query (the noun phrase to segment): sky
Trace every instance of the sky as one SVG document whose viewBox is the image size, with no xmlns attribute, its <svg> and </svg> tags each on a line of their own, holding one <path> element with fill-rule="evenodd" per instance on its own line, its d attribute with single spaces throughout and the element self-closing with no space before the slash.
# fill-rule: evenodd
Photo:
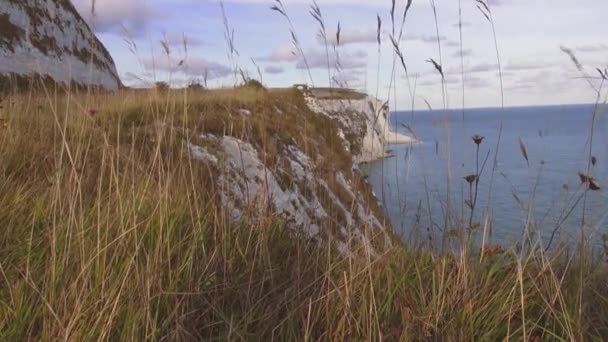
<svg viewBox="0 0 608 342">
<path fill-rule="evenodd" d="M 178 87 L 191 82 L 205 83 L 210 87 L 232 86 L 241 80 L 238 70 L 248 77 L 259 79 L 268 87 L 283 87 L 304 83 L 316 86 L 344 86 L 363 91 L 389 101 L 390 107 L 398 109 L 451 108 L 500 106 L 503 100 L 506 106 L 590 103 L 595 101 L 600 83 L 597 68 L 608 68 L 608 26 L 605 18 L 608 11 L 608 0 L 485 0 L 489 11 L 476 0 L 413 0 L 401 31 L 401 23 L 407 0 L 396 0 L 394 34 L 391 16 L 391 0 L 316 0 L 325 30 L 325 38 L 320 34 L 321 26 L 311 13 L 312 0 L 281 0 L 288 19 L 271 8 L 277 0 L 95 0 L 71 0 L 113 56 L 121 78 L 126 85 L 140 87 L 162 80 Z M 563 48 L 569 49 L 583 67 L 580 71 Z M 381 21 L 380 40 L 378 45 L 378 17 Z M 394 50 L 397 44 L 404 63 Z M 336 41 L 339 24 L 341 41 Z"/>
</svg>

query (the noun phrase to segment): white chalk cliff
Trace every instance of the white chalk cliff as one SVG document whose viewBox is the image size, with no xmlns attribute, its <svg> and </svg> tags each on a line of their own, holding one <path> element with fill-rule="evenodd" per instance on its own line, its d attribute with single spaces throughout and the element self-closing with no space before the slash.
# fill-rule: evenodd
<svg viewBox="0 0 608 342">
<path fill-rule="evenodd" d="M 338 250 L 345 254 L 350 254 L 357 245 L 374 254 L 392 247 L 390 226 L 371 189 L 358 167 L 359 163 L 385 157 L 387 143 L 412 143 L 415 139 L 391 131 L 387 124 L 388 108 L 374 98 L 360 94 L 356 100 L 323 99 L 304 94 L 306 110 L 297 115 L 308 115 L 311 120 L 316 116 L 324 117 L 328 125 L 335 125 L 336 131 L 344 145 L 342 153 L 350 158 L 350 166 L 323 173 L 318 168 L 324 158 L 322 154 L 298 145 L 294 142 L 279 148 L 278 159 L 271 164 L 264 164 L 263 147 L 236 137 L 201 134 L 197 136 L 198 144 L 189 143 L 188 149 L 192 158 L 209 166 L 217 173 L 219 196 L 222 204 L 233 220 L 254 220 L 258 217 L 264 219 L 269 211 L 284 219 L 287 225 L 311 239 L 328 239 L 334 242 Z M 239 112 L 246 122 L 259 114 L 242 108 Z M 285 120 L 296 120 L 288 114 L 275 107 L 276 115 Z M 320 148 L 323 144 L 321 134 L 310 137 Z"/>
<path fill-rule="evenodd" d="M 327 178 L 317 176 L 314 165 L 314 160 L 295 145 L 288 146 L 280 156 L 280 167 L 270 167 L 264 164 L 257 147 L 252 144 L 231 136 L 220 137 L 208 134 L 197 137 L 211 148 L 189 143 L 189 152 L 193 159 L 204 163 L 216 170 L 221 201 L 228 213 L 234 221 L 245 219 L 250 222 L 258 217 L 263 220 L 269 211 L 286 221 L 287 226 L 310 239 L 328 239 L 334 242 L 337 249 L 344 254 L 350 254 L 357 246 L 374 255 L 392 246 L 391 235 L 383 223 L 383 217 L 378 217 L 365 200 L 364 190 L 357 186 L 358 170 L 339 171 L 334 176 Z M 291 177 L 288 183 L 282 182 L 286 177 Z"/>
<path fill-rule="evenodd" d="M 320 98 L 310 95 L 306 95 L 305 99 L 311 110 L 328 116 L 335 120 L 341 132 L 341 135 L 345 142 L 345 146 L 353 155 L 354 161 L 359 163 L 373 161 L 387 156 L 387 144 L 404 144 L 417 142 L 414 138 L 395 132 L 390 126 L 388 120 L 389 111 L 388 106 L 377 98 L 367 95 L 354 99 L 344 99 Z"/>
<path fill-rule="evenodd" d="M 65 83 L 75 83 L 82 86 L 92 85 L 111 90 L 119 89 L 121 83 L 111 56 L 90 29 L 69 0 L 0 0 L 0 76 L 15 78 L 37 76 Z"/>
</svg>

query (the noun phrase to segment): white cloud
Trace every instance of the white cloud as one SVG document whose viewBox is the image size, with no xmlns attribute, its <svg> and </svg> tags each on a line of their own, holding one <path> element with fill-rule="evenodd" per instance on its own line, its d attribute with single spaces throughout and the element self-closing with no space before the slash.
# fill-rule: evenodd
<svg viewBox="0 0 608 342">
<path fill-rule="evenodd" d="M 295 62 L 296 69 L 324 69 L 328 68 L 328 58 L 329 60 L 329 68 L 335 69 L 338 64 L 341 69 L 354 69 L 361 68 L 366 66 L 365 59 L 368 55 L 366 51 L 362 49 L 348 52 L 339 52 L 337 56 L 332 49 L 328 54 L 324 49 L 310 49 L 304 52 L 304 58 L 297 53 L 295 48 L 287 47 L 281 47 L 274 50 L 266 56 L 257 58 L 257 61 L 278 63 L 283 62 Z"/>
<path fill-rule="evenodd" d="M 323 50 L 311 50 L 306 52 L 306 61 L 301 57 L 296 64 L 296 69 L 327 69 L 328 67 L 335 70 L 338 64 L 342 70 L 363 68 L 367 65 L 365 60 L 364 60 L 367 54 L 364 50 L 360 50 L 350 53 L 340 53 L 338 58 L 335 54 L 331 52 L 328 54 Z"/>
<path fill-rule="evenodd" d="M 224 77 L 230 75 L 233 70 L 229 67 L 219 63 L 210 61 L 200 57 L 192 57 L 185 61 L 173 61 L 164 56 L 156 59 L 148 58 L 143 60 L 144 67 L 150 71 L 160 71 L 172 73 L 180 73 L 191 76 L 203 77 L 210 80 Z"/>
<path fill-rule="evenodd" d="M 295 62 L 298 58 L 297 53 L 295 48 L 291 47 L 279 47 L 272 51 L 269 55 L 262 57 L 256 58 L 260 61 L 269 62 Z"/>
<path fill-rule="evenodd" d="M 402 40 L 411 41 L 418 41 L 426 43 L 435 43 L 439 40 L 440 41 L 447 41 L 447 37 L 443 35 L 439 35 L 439 36 L 435 35 L 413 34 L 406 36 L 402 38 Z"/>
<path fill-rule="evenodd" d="M 172 32 L 170 33 L 164 34 L 162 39 L 171 46 L 183 46 L 184 40 L 188 48 L 199 47 L 205 43 L 200 39 L 194 36 L 183 33 Z"/>
<path fill-rule="evenodd" d="M 377 43 L 377 30 L 372 29 L 363 31 L 359 30 L 341 30 L 340 37 L 340 45 L 345 45 L 361 43 Z M 333 45 L 337 44 L 337 32 L 332 32 L 327 38 L 329 44 Z M 321 36 L 317 36 L 317 41 L 322 44 L 324 42 Z"/>
<path fill-rule="evenodd" d="M 464 49 L 461 51 L 462 50 L 458 50 L 452 53 L 450 56 L 456 58 L 460 58 L 462 54 L 462 57 L 469 57 L 473 55 L 473 50 L 471 49 Z"/>
<path fill-rule="evenodd" d="M 503 69 L 503 70 L 508 71 L 525 71 L 541 69 L 549 67 L 551 65 L 539 63 L 532 61 L 518 61 L 520 62 L 515 62 L 507 63 L 507 64 Z"/>
<path fill-rule="evenodd" d="M 351 88 L 360 83 L 360 73 L 356 72 L 342 72 L 338 74 L 333 76 L 332 81 L 333 85 L 336 86 L 342 87 Z"/>
<path fill-rule="evenodd" d="M 462 28 L 467 28 L 472 26 L 472 23 L 468 21 L 462 21 Z M 456 22 L 458 23 L 451 24 L 452 28 L 459 29 L 460 23 Z"/>
<path fill-rule="evenodd" d="M 450 40 L 446 42 L 445 43 L 444 45 L 448 47 L 455 47 L 459 48 L 460 46 L 460 42 L 458 41 L 452 41 Z"/>
<path fill-rule="evenodd" d="M 575 50 L 579 52 L 601 52 L 608 51 L 608 45 L 600 43 L 601 44 L 591 44 L 581 45 L 576 47 Z"/>
<path fill-rule="evenodd" d="M 107 33 L 115 33 L 120 32 L 126 29 L 132 36 L 138 36 L 145 32 L 148 22 L 154 18 L 160 17 L 144 0 L 104 0 L 95 2 L 94 13 L 92 10 L 92 0 L 71 0 L 83 17 L 96 32 Z"/>
<path fill-rule="evenodd" d="M 285 69 L 279 66 L 269 65 L 264 70 L 266 73 L 271 74 L 280 74 L 284 72 L 285 70 Z"/>
</svg>

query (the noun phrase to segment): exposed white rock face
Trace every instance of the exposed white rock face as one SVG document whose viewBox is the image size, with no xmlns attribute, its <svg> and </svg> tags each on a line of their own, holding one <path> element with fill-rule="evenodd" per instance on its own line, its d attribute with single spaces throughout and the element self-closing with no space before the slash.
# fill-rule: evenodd
<svg viewBox="0 0 608 342">
<path fill-rule="evenodd" d="M 321 166 L 326 163 L 324 154 L 297 145 L 296 139 L 276 146 L 270 161 L 263 158 L 264 154 L 261 146 L 230 136 L 219 137 L 211 134 L 204 134 L 196 138 L 198 145 L 188 144 L 188 151 L 191 157 L 217 172 L 218 196 L 223 206 L 234 221 L 244 220 L 253 221 L 277 216 L 284 219 L 288 227 L 301 232 L 310 239 L 316 240 L 329 238 L 342 254 L 350 255 L 360 248 L 371 255 L 375 255 L 392 247 L 392 237 L 390 226 L 374 200 L 373 192 L 361 177 L 358 163 L 386 157 L 386 145 L 393 143 L 413 143 L 415 139 L 391 131 L 388 126 L 388 108 L 377 99 L 359 94 L 352 100 L 318 98 L 303 91 L 307 105 L 312 112 L 307 115 L 323 115 L 329 117 L 336 125 L 338 136 L 343 140 L 345 153 L 352 156 L 351 167 L 326 170 Z M 255 117 L 256 113 L 242 108 L 239 112 L 245 118 Z M 275 108 L 275 112 L 285 116 L 279 109 Z"/>
<path fill-rule="evenodd" d="M 66 83 L 75 82 L 80 85 L 94 85 L 110 90 L 116 90 L 121 84 L 113 60 L 108 52 L 91 31 L 89 27 L 75 9 L 69 0 L 0 0 L 0 76 L 47 76 L 56 81 Z"/>
<path fill-rule="evenodd" d="M 339 172 L 335 175 L 333 188 L 328 184 L 331 180 L 316 176 L 312 158 L 295 145 L 289 145 L 281 152 L 279 166 L 272 168 L 265 165 L 256 148 L 251 144 L 230 136 L 218 137 L 211 135 L 203 135 L 199 138 L 212 147 L 213 154 L 205 147 L 189 144 L 188 148 L 191 158 L 214 168 L 218 173 L 219 194 L 223 205 L 236 222 L 246 216 L 248 220 L 267 217 L 269 213 L 278 215 L 284 219 L 289 227 L 303 232 L 311 240 L 330 236 L 341 253 L 350 255 L 353 246 L 363 246 L 365 251 L 375 256 L 378 252 L 378 248 L 387 249 L 392 246 L 391 238 L 378 218 L 368 209 L 361 195 L 351 184 L 349 175 Z M 369 232 L 373 235 L 384 235 L 382 246 L 372 244 Z M 343 192 L 347 198 L 339 196 L 337 191 Z M 335 217 L 342 217 L 341 222 L 335 222 Z M 329 233 L 331 225 L 333 231 L 338 233 Z"/>
<path fill-rule="evenodd" d="M 345 149 L 351 151 L 355 162 L 367 162 L 386 157 L 386 145 L 392 144 L 415 143 L 414 138 L 392 131 L 389 126 L 388 121 L 389 110 L 380 100 L 373 97 L 367 96 L 360 99 L 321 99 L 306 94 L 305 98 L 309 108 L 313 111 L 327 115 L 337 121 L 340 131 L 340 135 L 345 141 Z"/>
</svg>

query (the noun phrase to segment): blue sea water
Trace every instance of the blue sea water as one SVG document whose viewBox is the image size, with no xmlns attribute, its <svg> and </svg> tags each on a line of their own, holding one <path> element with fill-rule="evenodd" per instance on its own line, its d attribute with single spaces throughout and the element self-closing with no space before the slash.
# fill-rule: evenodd
<svg viewBox="0 0 608 342">
<path fill-rule="evenodd" d="M 394 157 L 363 165 L 376 194 L 381 201 L 394 226 L 404 239 L 425 239 L 428 234 L 438 235 L 445 231 L 468 225 L 471 210 L 467 203 L 476 191 L 463 178 L 476 173 L 477 157 L 476 146 L 471 137 L 476 133 L 485 137 L 479 148 L 479 169 L 485 164 L 481 173 L 473 223 L 480 223 L 483 228 L 487 219 L 490 243 L 508 244 L 521 241 L 525 226 L 546 246 L 554 234 L 553 244 L 562 243 L 573 245 L 579 242 L 584 211 L 584 234 L 587 240 L 595 246 L 601 246 L 601 236 L 608 233 L 608 122 L 606 110 L 600 107 L 596 112 L 592 137 L 591 130 L 595 105 L 567 105 L 557 106 L 469 109 L 462 111 L 429 111 L 393 112 L 390 122 L 397 131 L 407 134 L 415 133 L 421 143 L 413 145 L 389 145 Z M 590 141 L 596 165 L 590 167 L 589 174 L 595 178 L 602 189 L 584 194 L 586 187 L 581 183 L 579 172 L 587 173 L 590 164 L 589 151 Z M 527 151 L 528 161 L 524 158 L 520 140 Z"/>
</svg>

